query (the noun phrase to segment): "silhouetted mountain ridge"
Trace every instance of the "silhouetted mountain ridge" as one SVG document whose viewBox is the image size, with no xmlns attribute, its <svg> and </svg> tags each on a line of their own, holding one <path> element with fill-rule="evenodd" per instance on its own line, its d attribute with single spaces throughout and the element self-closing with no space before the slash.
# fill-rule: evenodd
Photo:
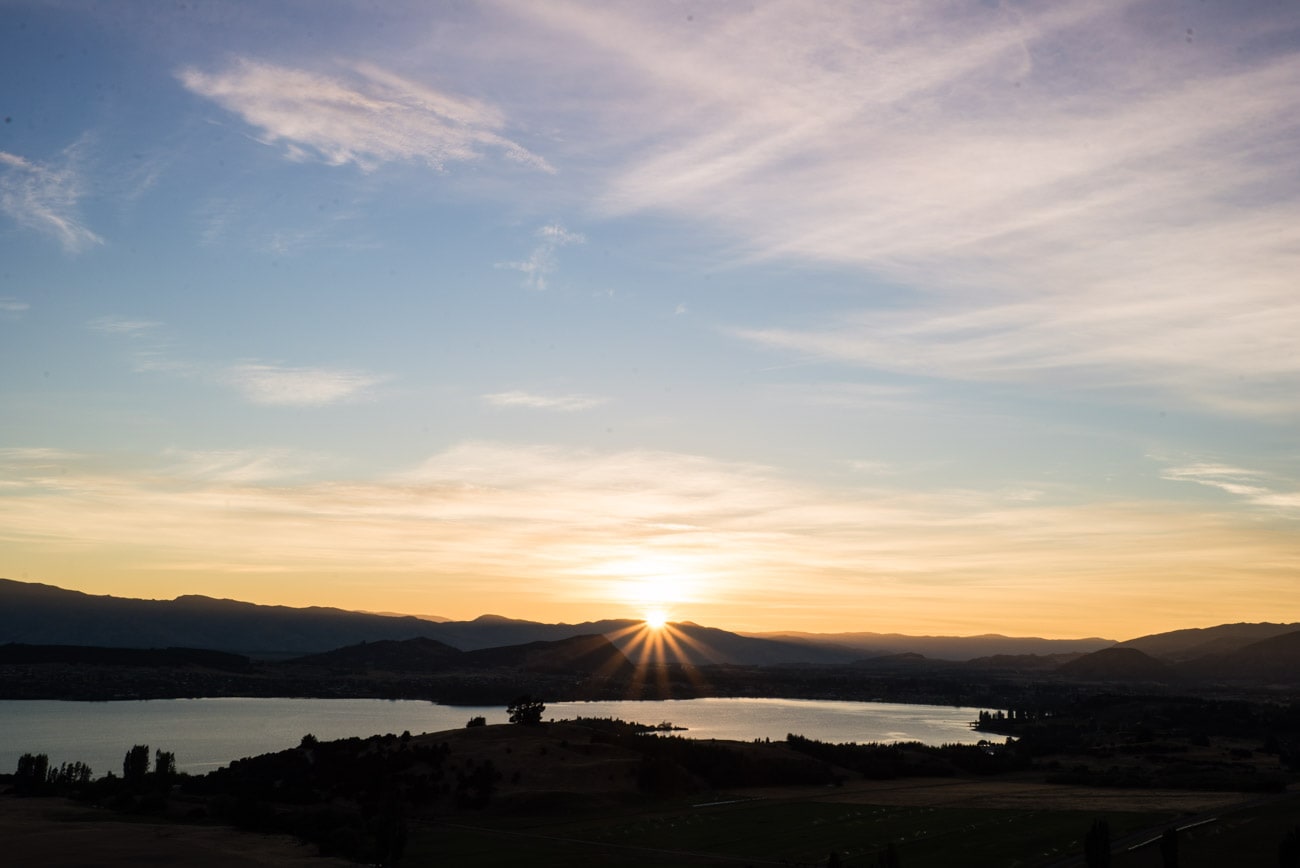
<svg viewBox="0 0 1300 868">
<path fill-rule="evenodd" d="M 380 670 L 392 672 L 409 672 L 438 670 L 463 656 L 463 652 L 442 642 L 424 637 L 403 640 L 381 640 L 373 642 L 363 642 L 324 652 L 291 659 L 286 663 L 334 669 L 361 670 Z"/>
<path fill-rule="evenodd" d="M 746 633 L 750 637 L 825 646 L 829 645 L 855 651 L 859 660 L 901 653 L 918 653 L 933 659 L 962 661 L 998 655 L 1044 655 L 1068 653 L 1088 653 L 1116 644 L 1114 640 L 1095 637 L 1076 639 L 1046 639 L 1038 637 L 1011 637 L 999 634 L 986 634 L 971 636 L 914 636 L 896 633 L 855 632 L 845 633 L 817 634 L 802 632 Z"/>
<path fill-rule="evenodd" d="M 1154 657 L 1174 662 L 1188 661 L 1213 654 L 1228 653 L 1266 639 L 1300 630 L 1300 623 L 1273 623 L 1265 622 L 1224 624 L 1206 628 L 1189 628 L 1144 636 L 1121 643 L 1123 647 L 1136 648 Z"/>
<path fill-rule="evenodd" d="M 462 651 L 432 639 L 420 638 L 398 641 L 365 642 L 326 652 L 287 660 L 284 664 L 342 671 L 372 671 L 414 673 L 466 672 L 499 669 L 512 669 L 530 672 L 598 674 L 609 676 L 626 676 L 635 668 L 616 646 L 602 635 L 585 635 L 550 641 L 540 641 L 517 645 L 467 651 Z"/>
<path fill-rule="evenodd" d="M 784 633 L 740 634 L 684 621 L 655 632 L 636 619 L 610 619 L 572 624 L 546 624 L 489 613 L 468 621 L 437 622 L 411 616 L 392 616 L 322 607 L 267 606 L 188 594 L 169 601 L 98 596 L 41 584 L 0 579 L 0 643 L 109 648 L 200 648 L 246 656 L 276 658 L 320 656 L 319 665 L 413 672 L 457 662 L 473 668 L 475 659 L 455 656 L 492 649 L 477 659 L 485 665 L 570 667 L 575 659 L 595 667 L 660 662 L 706 665 L 782 666 L 856 664 L 867 669 L 951 672 L 956 664 L 975 670 L 1053 674 L 1067 678 L 1126 681 L 1191 679 L 1291 684 L 1300 680 L 1300 624 L 1229 624 L 1148 635 L 1119 644 L 1100 638 L 1060 640 L 987 634 L 976 636 L 910 636 L 894 633 Z"/>
<path fill-rule="evenodd" d="M 1180 664 L 1180 670 L 1192 677 L 1233 682 L 1260 682 L 1290 685 L 1300 684 L 1300 629 L 1261 640 L 1225 653 L 1208 655 Z"/>
</svg>

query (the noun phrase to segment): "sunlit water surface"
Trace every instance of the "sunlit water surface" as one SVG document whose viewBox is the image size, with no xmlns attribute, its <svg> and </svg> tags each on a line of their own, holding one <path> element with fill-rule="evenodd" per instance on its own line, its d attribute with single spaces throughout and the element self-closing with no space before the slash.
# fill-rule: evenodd
<svg viewBox="0 0 1300 868">
<path fill-rule="evenodd" d="M 482 715 L 490 723 L 507 723 L 504 707 L 448 706 L 426 702 L 350 699 L 207 698 L 116 702 L 0 701 L 0 772 L 12 772 L 21 753 L 46 753 L 53 764 L 80 761 L 90 765 L 96 777 L 111 771 L 120 774 L 124 755 L 135 743 L 173 752 L 180 771 L 203 773 L 235 759 L 295 747 L 307 732 L 322 740 L 408 731 L 417 734 L 463 727 L 470 717 Z M 740 698 L 709 698 L 688 700 L 548 703 L 545 718 L 610 717 L 651 724 L 667 721 L 688 729 L 678 734 L 696 738 L 782 740 L 790 732 L 830 742 L 917 741 L 929 744 L 974 743 L 982 736 L 969 728 L 979 709 L 962 707 L 807 700 Z"/>
</svg>

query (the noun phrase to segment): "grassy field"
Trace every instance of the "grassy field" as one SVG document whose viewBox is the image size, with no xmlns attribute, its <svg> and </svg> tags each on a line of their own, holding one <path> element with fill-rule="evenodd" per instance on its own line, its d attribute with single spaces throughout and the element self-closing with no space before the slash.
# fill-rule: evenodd
<svg viewBox="0 0 1300 868">
<path fill-rule="evenodd" d="M 1278 866 L 1278 850 L 1280 842 L 1289 831 L 1300 826 L 1300 804 L 1291 799 L 1232 812 L 1227 812 L 1213 820 L 1179 832 L 1179 868 L 1221 868 L 1225 866 Z M 1150 844 L 1139 849 L 1117 854 L 1113 857 L 1112 868 L 1160 868 L 1163 864 L 1158 844 Z"/>
<path fill-rule="evenodd" d="M 1091 812 L 883 806 L 805 801 L 793 802 L 758 801 L 695 807 L 685 804 L 651 813 L 614 813 L 602 817 L 567 820 L 551 818 L 542 823 L 499 820 L 480 826 L 442 824 L 414 829 L 406 859 L 408 864 L 530 865 L 540 868 L 593 864 L 638 868 L 675 865 L 824 865 L 835 850 L 844 866 L 872 866 L 891 841 L 904 868 L 933 868 L 1028 865 L 1079 851 L 1081 838 L 1098 814 Z M 1105 813 L 1116 834 L 1168 821 L 1171 815 L 1156 813 Z"/>
</svg>

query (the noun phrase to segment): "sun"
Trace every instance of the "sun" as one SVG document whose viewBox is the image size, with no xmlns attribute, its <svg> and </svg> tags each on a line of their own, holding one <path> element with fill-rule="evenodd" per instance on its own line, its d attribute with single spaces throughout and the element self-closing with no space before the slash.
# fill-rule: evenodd
<svg viewBox="0 0 1300 868">
<path fill-rule="evenodd" d="M 644 621 L 647 627 L 654 630 L 658 630 L 663 628 L 667 624 L 668 616 L 664 610 L 652 610 L 645 612 Z"/>
</svg>

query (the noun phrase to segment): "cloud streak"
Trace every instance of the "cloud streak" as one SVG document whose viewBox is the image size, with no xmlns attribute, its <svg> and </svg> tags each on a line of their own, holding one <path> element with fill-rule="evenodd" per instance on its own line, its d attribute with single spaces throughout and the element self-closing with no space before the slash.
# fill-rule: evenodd
<svg viewBox="0 0 1300 868">
<path fill-rule="evenodd" d="M 483 400 L 496 407 L 538 409 L 571 412 L 589 409 L 607 402 L 607 398 L 582 394 L 546 395 L 516 390 L 483 395 Z"/>
<path fill-rule="evenodd" d="M 1190 46 L 1179 13 L 1128 0 L 1077 5 L 1023 4 L 1015 11 L 974 2 L 898 3 L 868 15 L 852 5 L 765 2 L 743 10 L 724 6 L 694 24 L 641 9 L 566 3 L 515 5 L 518 13 L 604 55 L 621 57 L 622 105 L 599 115 L 609 137 L 633 141 L 610 170 L 600 204 L 612 216 L 655 211 L 688 218 L 727 233 L 753 258 L 792 258 L 859 267 L 913 291 L 908 303 L 885 310 L 869 298 L 818 326 L 749 326 L 734 333 L 765 346 L 886 370 L 944 378 L 1164 393 L 1219 413 L 1300 413 L 1300 307 L 1292 276 L 1300 271 L 1300 156 L 1290 145 L 1300 133 L 1300 52 L 1256 50 L 1267 34 L 1300 26 L 1294 10 L 1210 20 Z"/>
<path fill-rule="evenodd" d="M 1194 483 L 1223 491 L 1254 506 L 1284 513 L 1300 513 L 1300 489 L 1291 483 L 1288 490 L 1279 490 L 1275 482 L 1262 472 L 1230 465 L 1205 462 L 1199 462 L 1165 469 L 1161 474 L 1162 478 L 1170 481 Z"/>
<path fill-rule="evenodd" d="M 390 377 L 358 370 L 328 367 L 290 366 L 253 361 L 230 365 L 208 365 L 178 360 L 172 354 L 172 342 L 162 334 L 163 323 L 119 316 L 106 316 L 93 321 L 88 325 L 92 330 L 126 342 L 135 372 L 168 374 L 177 377 L 215 383 L 234 389 L 251 403 L 267 406 L 316 407 L 358 400 L 373 387 L 386 381 Z"/>
<path fill-rule="evenodd" d="M 299 407 L 322 406 L 356 399 L 371 387 L 383 382 L 384 377 L 353 370 L 312 367 L 290 367 L 258 363 L 245 363 L 225 369 L 223 379 L 235 388 L 248 400 L 256 404 L 275 406 L 295 406 Z"/>
<path fill-rule="evenodd" d="M 561 247 L 584 244 L 586 240 L 583 234 L 570 231 L 558 223 L 543 225 L 535 234 L 538 240 L 527 260 L 497 263 L 495 267 L 519 271 L 525 275 L 524 286 L 530 290 L 543 291 L 548 287 L 548 277 L 558 269 L 557 252 Z"/>
<path fill-rule="evenodd" d="M 501 153 L 506 159 L 545 172 L 554 171 L 546 161 L 499 133 L 506 121 L 499 111 L 483 103 L 455 96 L 400 77 L 371 63 L 339 64 L 331 75 L 241 58 L 217 73 L 187 67 L 176 74 L 186 88 L 219 104 L 259 130 L 266 142 L 283 144 L 285 155 L 294 160 L 318 159 L 335 166 L 351 164 L 367 172 L 394 161 L 417 161 L 439 171 L 452 163 L 479 161 L 487 151 Z"/>
<path fill-rule="evenodd" d="M 18 155 L 0 151 L 0 211 L 20 225 L 52 237 L 60 243 L 66 252 L 75 254 L 104 243 L 102 238 L 82 223 L 79 213 L 79 205 L 85 194 L 83 179 L 77 165 L 78 145 L 65 150 L 57 163 L 43 163 L 32 161 Z"/>
</svg>

